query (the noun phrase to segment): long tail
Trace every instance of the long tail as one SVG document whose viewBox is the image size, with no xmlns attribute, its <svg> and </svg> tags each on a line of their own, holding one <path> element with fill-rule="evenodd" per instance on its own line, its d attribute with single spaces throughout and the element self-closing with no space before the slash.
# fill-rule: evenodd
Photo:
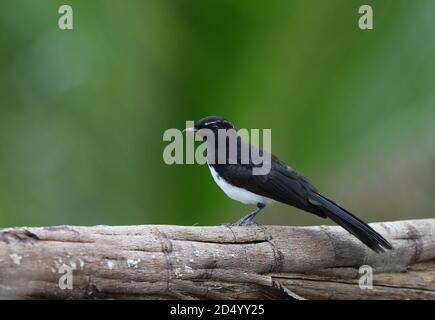
<svg viewBox="0 0 435 320">
<path fill-rule="evenodd" d="M 310 196 L 312 203 L 316 205 L 325 215 L 352 234 L 372 250 L 379 253 L 384 251 L 384 249 L 393 249 L 392 245 L 384 238 L 367 224 L 346 210 L 342 208 L 330 200 L 317 193 L 312 193 Z"/>
</svg>

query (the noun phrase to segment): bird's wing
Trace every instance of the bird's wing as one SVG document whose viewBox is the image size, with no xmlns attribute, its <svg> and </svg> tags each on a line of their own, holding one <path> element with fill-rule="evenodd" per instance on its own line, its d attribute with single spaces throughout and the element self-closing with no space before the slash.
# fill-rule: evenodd
<svg viewBox="0 0 435 320">
<path fill-rule="evenodd" d="M 324 213 L 318 211 L 316 207 L 311 204 L 308 197 L 310 193 L 317 190 L 310 183 L 306 177 L 287 166 L 275 156 L 271 156 L 271 169 L 269 173 L 265 175 L 253 175 L 253 171 L 254 165 L 250 164 L 246 165 L 240 164 L 226 165 L 227 170 L 223 170 L 219 173 L 224 179 L 233 185 L 246 189 L 252 192 L 275 200 L 284 203 L 294 206 L 303 210 L 311 212 L 325 218 Z"/>
</svg>

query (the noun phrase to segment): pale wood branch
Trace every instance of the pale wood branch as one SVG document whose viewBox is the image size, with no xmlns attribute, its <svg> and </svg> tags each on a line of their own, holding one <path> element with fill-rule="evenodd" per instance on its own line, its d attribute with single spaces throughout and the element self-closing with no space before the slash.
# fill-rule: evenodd
<svg viewBox="0 0 435 320">
<path fill-rule="evenodd" d="M 372 252 L 340 227 L 332 226 L 298 227 L 274 226 L 227 227 L 195 227 L 162 225 L 77 227 L 70 226 L 0 229 L 0 298 L 86 298 L 195 299 L 199 298 L 220 299 L 279 299 L 283 298 L 322 299 L 435 299 L 435 219 L 376 223 L 371 225 L 392 243 L 395 249 L 382 254 Z M 373 289 L 361 289 L 358 284 L 359 278 L 358 269 L 363 265 L 369 265 L 374 271 Z M 61 289 L 58 282 L 65 273 L 64 265 L 72 271 L 72 289 Z"/>
</svg>

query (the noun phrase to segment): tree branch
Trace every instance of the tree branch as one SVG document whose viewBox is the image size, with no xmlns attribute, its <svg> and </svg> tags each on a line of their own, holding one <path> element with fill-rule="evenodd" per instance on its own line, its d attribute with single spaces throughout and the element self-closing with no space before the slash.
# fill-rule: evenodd
<svg viewBox="0 0 435 320">
<path fill-rule="evenodd" d="M 341 228 L 336 226 L 295 227 L 275 226 L 231 227 L 196 227 L 156 225 L 130 226 L 100 226 L 90 227 L 60 226 L 56 227 L 0 229 L 0 298 L 99 298 L 196 299 L 200 298 L 219 299 L 280 299 L 285 298 L 308 299 L 349 299 L 360 298 L 403 299 L 435 299 L 435 219 L 424 219 L 371 224 L 374 228 L 388 239 L 396 249 L 382 254 L 372 252 Z M 374 271 L 373 289 L 362 289 L 358 286 L 359 276 L 358 272 L 361 265 L 369 265 Z M 65 283 L 71 280 L 72 288 L 61 289 Z M 65 278 L 69 269 L 73 278 Z"/>
</svg>

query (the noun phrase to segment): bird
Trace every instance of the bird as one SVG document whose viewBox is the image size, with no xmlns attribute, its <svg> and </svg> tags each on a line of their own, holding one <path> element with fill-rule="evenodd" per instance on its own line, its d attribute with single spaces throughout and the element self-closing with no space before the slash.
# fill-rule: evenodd
<svg viewBox="0 0 435 320">
<path fill-rule="evenodd" d="M 255 209 L 231 225 L 236 226 L 246 226 L 255 224 L 254 219 L 269 203 L 278 202 L 286 204 L 316 215 L 322 218 L 329 218 L 346 230 L 375 252 L 379 253 L 393 249 L 392 245 L 381 235 L 359 218 L 323 195 L 313 186 L 306 176 L 296 171 L 275 156 L 242 140 L 232 123 L 222 116 L 208 116 L 195 122 L 193 126 L 185 129 L 186 132 L 191 132 L 200 137 L 206 144 L 206 157 L 208 166 L 214 180 L 227 196 L 234 200 L 247 204 L 257 205 Z M 256 151 L 266 159 L 270 159 L 270 169 L 268 173 L 260 175 L 253 173 L 253 168 L 260 166 L 249 157 L 247 161 L 242 161 L 242 150 Z M 230 152 L 229 137 L 235 138 L 237 151 L 235 154 Z M 219 143 L 219 134 L 222 130 L 226 134 L 224 143 Z M 219 155 L 226 161 L 218 161 Z"/>
</svg>

